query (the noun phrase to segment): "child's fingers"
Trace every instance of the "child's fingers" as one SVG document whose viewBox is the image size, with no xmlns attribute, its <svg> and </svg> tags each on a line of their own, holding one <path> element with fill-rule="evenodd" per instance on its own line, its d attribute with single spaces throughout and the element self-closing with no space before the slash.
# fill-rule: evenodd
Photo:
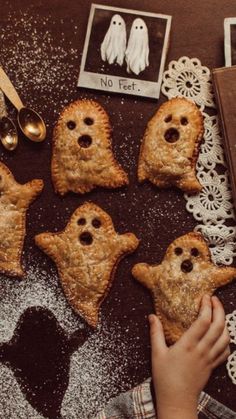
<svg viewBox="0 0 236 419">
<path fill-rule="evenodd" d="M 213 369 L 215 368 L 221 364 L 226 361 L 230 354 L 230 350 L 229 345 L 222 354 L 221 352 L 221 356 L 220 354 L 219 357 L 215 359 L 216 360 L 212 363 L 212 367 Z"/>
<path fill-rule="evenodd" d="M 152 314 L 150 316 L 149 314 L 150 333 L 152 356 L 156 356 L 160 353 L 164 351 L 167 347 L 166 343 L 163 329 L 162 324 L 158 317 L 156 315 Z"/>
<path fill-rule="evenodd" d="M 230 339 L 227 327 L 225 325 L 223 332 L 219 338 L 211 349 L 209 347 L 209 355 L 210 359 L 214 360 L 218 358 L 225 350 L 229 345 L 230 341 Z"/>
<path fill-rule="evenodd" d="M 205 295 L 202 299 L 201 304 L 199 315 L 197 319 L 193 323 L 186 333 L 183 335 L 182 340 L 188 340 L 188 342 L 190 342 L 194 345 L 205 335 L 209 328 L 212 320 L 212 306 L 211 299 L 209 295 Z"/>
<path fill-rule="evenodd" d="M 224 330 L 225 326 L 225 313 L 222 305 L 218 298 L 214 296 L 213 298 L 212 296 L 212 304 L 213 308 L 212 321 L 208 331 L 207 332 L 202 340 L 201 344 L 203 348 L 210 349 L 215 343 L 222 334 Z"/>
</svg>

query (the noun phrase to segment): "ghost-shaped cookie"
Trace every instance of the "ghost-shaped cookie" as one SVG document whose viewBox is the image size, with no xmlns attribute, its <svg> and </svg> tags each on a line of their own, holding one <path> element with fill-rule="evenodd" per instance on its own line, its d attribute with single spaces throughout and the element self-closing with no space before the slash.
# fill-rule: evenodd
<svg viewBox="0 0 236 419">
<path fill-rule="evenodd" d="M 148 179 L 155 185 L 161 188 L 166 188 L 173 185 L 188 193 L 197 193 L 203 188 L 196 176 L 196 162 L 198 157 L 200 144 L 204 132 L 203 117 L 200 111 L 194 103 L 184 98 L 176 97 L 162 104 L 151 120 L 149 122 L 142 142 L 138 166 L 138 178 L 140 182 Z"/>
<path fill-rule="evenodd" d="M 122 66 L 124 59 L 126 48 L 126 25 L 124 20 L 118 13 L 112 16 L 109 27 L 103 41 L 101 45 L 101 56 L 103 61 L 108 61 L 109 64 L 117 63 Z"/>
<path fill-rule="evenodd" d="M 43 181 L 38 179 L 33 180 L 25 184 L 20 184 L 15 180 L 13 175 L 9 169 L 2 163 L 0 163 L 0 272 L 4 273 L 10 276 L 24 276 L 24 272 L 21 263 L 21 258 L 24 241 L 26 230 L 26 213 L 30 204 L 42 190 L 43 186 Z"/>
<path fill-rule="evenodd" d="M 137 247 L 139 242 L 134 234 L 128 233 L 120 235 L 116 233 L 111 219 L 109 215 L 96 205 L 88 202 L 79 207 L 72 215 L 64 231 L 57 233 L 44 233 L 40 234 L 35 237 L 36 244 L 49 256 L 53 259 L 57 266 L 60 279 L 64 292 L 70 304 L 91 326 L 96 327 L 98 322 L 99 309 L 111 286 L 116 268 L 119 261 L 125 254 L 133 252 Z"/>
<path fill-rule="evenodd" d="M 141 72 L 145 70 L 145 68 L 149 66 L 149 42 L 148 29 L 146 24 L 144 20 L 140 18 L 137 18 L 133 21 L 128 42 L 127 48 L 125 54 L 125 58 L 127 65 L 127 72 L 129 73 L 134 72 L 137 76 Z"/>
<path fill-rule="evenodd" d="M 119 165 L 116 161 L 112 152 L 110 133 L 111 129 L 108 116 L 104 109 L 97 103 L 91 100 L 84 99 L 72 103 L 64 108 L 54 129 L 53 138 L 53 151 L 51 168 L 54 187 L 56 192 L 63 195 L 70 191 L 81 194 L 91 191 L 94 187 L 99 186 L 109 188 L 116 188 L 124 185 L 128 183 L 128 176 Z"/>
<path fill-rule="evenodd" d="M 191 232 L 176 239 L 168 248 L 161 264 L 157 265 L 149 265 L 145 263 L 136 264 L 132 269 L 132 273 L 134 277 L 151 291 L 154 301 L 156 314 L 160 317 L 164 328 L 166 338 L 169 343 L 177 341 L 181 336 L 191 325 L 198 315 L 201 300 L 204 294 L 212 295 L 216 289 L 232 281 L 236 276 L 236 268 L 232 267 L 218 267 L 212 263 L 209 249 L 202 235 L 196 232 Z"/>
</svg>

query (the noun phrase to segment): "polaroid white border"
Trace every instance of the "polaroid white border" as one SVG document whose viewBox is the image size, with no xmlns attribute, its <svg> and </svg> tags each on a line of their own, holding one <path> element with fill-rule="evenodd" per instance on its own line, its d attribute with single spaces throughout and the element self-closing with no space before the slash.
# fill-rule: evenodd
<svg viewBox="0 0 236 419">
<path fill-rule="evenodd" d="M 129 9 L 108 6 L 92 3 L 90 11 L 86 35 L 82 57 L 80 71 L 77 86 L 80 87 L 88 88 L 105 91 L 152 98 L 158 99 L 159 98 L 163 72 L 168 49 L 172 16 L 168 15 L 159 14 Z M 136 15 L 153 17 L 163 19 L 167 21 L 159 72 L 157 80 L 154 82 L 122 77 L 90 72 L 85 71 L 85 66 L 93 21 L 95 12 L 96 9 L 109 10 L 116 12 L 127 13 Z"/>
<path fill-rule="evenodd" d="M 236 18 L 230 17 L 232 18 L 225 18 L 224 21 L 224 43 L 225 61 L 225 66 L 228 67 L 232 66 L 232 62 L 231 43 L 231 25 L 236 25 Z"/>
</svg>

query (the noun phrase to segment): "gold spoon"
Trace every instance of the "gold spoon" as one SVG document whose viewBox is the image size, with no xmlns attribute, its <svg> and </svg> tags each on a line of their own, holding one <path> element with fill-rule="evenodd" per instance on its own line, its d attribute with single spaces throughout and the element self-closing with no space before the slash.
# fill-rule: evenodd
<svg viewBox="0 0 236 419">
<path fill-rule="evenodd" d="M 3 145 L 7 150 L 12 151 L 16 148 L 18 143 L 18 139 L 17 130 L 15 125 L 11 119 L 5 116 L 3 116 L 0 120 L 0 139 Z"/>
<path fill-rule="evenodd" d="M 45 124 L 43 120 L 39 114 L 33 110 L 24 106 L 18 94 L 15 89 L 10 80 L 2 68 L 0 66 L 0 87 L 4 93 L 15 107 L 17 109 L 18 113 L 17 117 L 18 123 L 22 131 L 26 137 L 35 142 L 40 142 L 44 140 L 46 136 L 46 128 Z"/>
</svg>

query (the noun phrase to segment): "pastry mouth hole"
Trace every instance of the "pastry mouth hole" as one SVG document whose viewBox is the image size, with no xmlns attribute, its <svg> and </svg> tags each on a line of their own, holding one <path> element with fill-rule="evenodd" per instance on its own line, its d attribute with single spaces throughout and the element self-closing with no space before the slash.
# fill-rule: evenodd
<svg viewBox="0 0 236 419">
<path fill-rule="evenodd" d="M 199 250 L 196 248 L 192 248 L 191 251 L 191 255 L 195 257 L 199 256 Z"/>
<path fill-rule="evenodd" d="M 167 115 L 164 120 L 166 123 L 171 122 L 172 118 L 172 115 Z"/>
<path fill-rule="evenodd" d="M 84 232 L 80 234 L 79 239 L 81 244 L 84 245 L 91 245 L 93 241 L 93 239 L 92 235 L 88 232 Z"/>
<path fill-rule="evenodd" d="M 93 125 L 94 124 L 94 120 L 92 118 L 88 117 L 87 116 L 84 120 L 84 123 L 89 126 Z"/>
<path fill-rule="evenodd" d="M 94 228 L 100 228 L 101 227 L 101 223 L 100 219 L 96 218 L 95 217 L 92 221 L 92 224 Z"/>
<path fill-rule="evenodd" d="M 191 261 L 192 260 L 187 259 L 183 261 L 181 265 L 181 268 L 182 272 L 187 273 L 191 272 L 193 269 L 193 265 Z"/>
<path fill-rule="evenodd" d="M 181 125 L 185 125 L 184 126 L 188 124 L 188 120 L 187 117 L 181 117 L 181 121 L 180 119 Z"/>
<path fill-rule="evenodd" d="M 165 133 L 165 135 L 164 136 L 166 141 L 170 143 L 174 143 L 174 142 L 178 141 L 179 137 L 179 133 L 177 129 L 173 128 L 169 128 Z"/>
<path fill-rule="evenodd" d="M 175 254 L 178 256 L 182 254 L 183 253 L 183 249 L 180 247 L 176 247 L 175 250 Z"/>
<path fill-rule="evenodd" d="M 83 135 L 78 138 L 78 143 L 82 148 L 86 148 L 90 147 L 91 143 L 92 145 L 92 140 L 91 136 L 87 135 Z"/>
<path fill-rule="evenodd" d="M 73 121 L 71 120 L 67 122 L 67 125 L 68 129 L 73 130 L 75 129 L 76 125 L 77 124 Z"/>
<path fill-rule="evenodd" d="M 86 219 L 82 217 L 78 219 L 77 222 L 78 225 L 85 225 L 86 223 Z"/>
</svg>

